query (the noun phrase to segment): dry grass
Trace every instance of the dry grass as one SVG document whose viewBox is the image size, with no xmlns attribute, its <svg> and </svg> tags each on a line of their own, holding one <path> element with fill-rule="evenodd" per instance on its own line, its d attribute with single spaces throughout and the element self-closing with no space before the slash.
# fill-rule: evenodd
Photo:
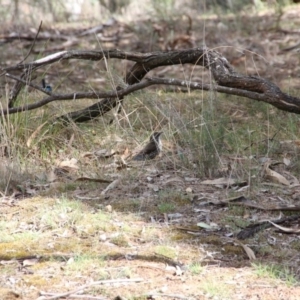
<svg viewBox="0 0 300 300">
<path fill-rule="evenodd" d="M 104 117 L 85 124 L 71 124 L 68 128 L 52 121 L 55 116 L 84 107 L 93 101 L 54 103 L 36 112 L 13 115 L 2 119 L 0 126 L 1 153 L 0 188 L 2 194 L 0 212 L 0 258 L 2 266 L 0 273 L 1 288 L 0 295 L 8 296 L 8 289 L 15 291 L 25 299 L 37 299 L 39 291 L 58 293 L 69 291 L 94 281 L 142 278 L 142 283 L 120 283 L 89 286 L 84 293 L 113 300 L 117 295 L 130 299 L 146 299 L 150 294 L 165 299 L 162 294 L 182 295 L 188 299 L 236 299 L 238 294 L 243 299 L 249 299 L 258 293 L 262 299 L 299 298 L 299 271 L 297 267 L 299 243 L 297 236 L 279 234 L 272 229 L 261 232 L 245 242 L 256 254 L 258 264 L 252 265 L 242 247 L 229 236 L 252 222 L 263 219 L 274 219 L 278 214 L 233 205 L 222 207 L 208 204 L 213 201 L 243 195 L 258 204 L 266 207 L 277 204 L 297 204 L 297 188 L 267 185 L 262 173 L 262 161 L 266 156 L 281 163 L 280 173 L 297 177 L 299 173 L 299 116 L 279 111 L 265 104 L 215 93 L 183 92 L 171 92 L 163 86 L 127 96 L 120 114 L 111 113 Z M 111 89 L 122 83 L 124 64 L 107 61 L 107 71 L 103 71 L 104 63 L 76 62 L 55 65 L 46 70 L 55 91 Z M 164 149 L 162 155 L 153 161 L 136 164 L 125 158 L 132 152 L 143 146 L 152 132 L 162 130 Z M 249 189 L 239 192 L 234 189 L 201 185 L 202 179 L 214 179 L 224 176 L 249 183 Z M 166 71 L 165 76 L 209 80 L 201 68 L 190 66 L 176 66 Z M 74 179 L 84 177 L 118 180 L 113 188 L 104 193 L 107 183 L 80 181 Z M 40 95 L 33 91 L 23 91 L 18 102 L 33 102 Z M 94 153 L 104 151 L 117 153 L 113 157 L 100 157 Z M 203 229 L 196 225 L 200 222 L 210 224 L 215 230 Z M 282 165 L 283 159 L 292 160 L 289 166 Z M 95 79 L 95 73 L 105 81 L 101 83 Z M 101 47 L 97 41 L 89 47 Z M 236 66 L 242 70 L 245 66 Z M 124 169 L 124 158 L 127 165 Z"/>
</svg>

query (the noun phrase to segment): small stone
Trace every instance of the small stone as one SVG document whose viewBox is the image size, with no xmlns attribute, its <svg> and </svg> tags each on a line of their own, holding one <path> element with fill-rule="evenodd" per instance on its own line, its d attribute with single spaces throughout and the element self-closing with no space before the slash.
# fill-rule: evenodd
<svg viewBox="0 0 300 300">
<path fill-rule="evenodd" d="M 111 205 L 108 205 L 104 208 L 108 211 L 106 212 L 112 212 L 112 210 L 113 210 Z"/>
<path fill-rule="evenodd" d="M 161 286 L 160 292 L 163 293 L 167 292 L 168 288 L 167 286 L 163 286 L 162 288 Z"/>
<path fill-rule="evenodd" d="M 187 187 L 189 188 L 186 188 L 186 192 L 189 193 L 193 193 L 193 189 L 191 187 Z"/>
<path fill-rule="evenodd" d="M 102 241 L 106 241 L 107 237 L 106 234 L 102 234 L 99 236 L 99 240 Z"/>
</svg>

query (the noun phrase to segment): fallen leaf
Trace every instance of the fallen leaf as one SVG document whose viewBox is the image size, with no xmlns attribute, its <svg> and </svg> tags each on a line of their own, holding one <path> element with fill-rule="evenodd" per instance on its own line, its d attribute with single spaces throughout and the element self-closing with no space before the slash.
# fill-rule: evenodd
<svg viewBox="0 0 300 300">
<path fill-rule="evenodd" d="M 38 133 L 40 132 L 44 125 L 48 123 L 48 121 L 45 122 L 39 126 L 38 126 L 36 130 L 31 134 L 26 143 L 26 144 L 29 149 L 31 145 L 33 140 L 34 140 Z"/>
<path fill-rule="evenodd" d="M 206 229 L 208 231 L 215 231 L 219 229 L 219 227 L 216 223 L 212 223 L 208 224 L 203 222 L 199 222 L 198 224 L 197 222 L 197 226 L 201 228 Z"/>
<path fill-rule="evenodd" d="M 197 226 L 205 229 L 211 229 L 213 228 L 209 225 L 203 222 L 199 222 L 198 224 L 197 222 Z"/>
<path fill-rule="evenodd" d="M 74 261 L 74 257 L 71 257 L 71 259 L 70 257 L 66 263 L 68 265 L 74 263 L 75 259 Z"/>
<path fill-rule="evenodd" d="M 58 167 L 65 169 L 79 169 L 78 165 L 77 167 L 78 160 L 74 158 L 70 158 L 72 159 L 68 159 L 59 163 Z"/>
<path fill-rule="evenodd" d="M 35 259 L 25 259 L 22 264 L 24 268 L 25 267 L 28 266 L 32 266 L 39 262 L 39 259 L 37 258 L 33 258 Z"/>
<path fill-rule="evenodd" d="M 113 189 L 117 187 L 121 180 L 121 178 L 119 178 L 115 180 L 106 187 L 101 193 L 101 195 L 103 195 L 107 193 L 108 191 Z"/>
<path fill-rule="evenodd" d="M 246 253 L 247 255 L 250 260 L 256 260 L 256 258 L 255 254 L 251 248 L 241 243 L 239 243 L 242 247 Z"/>
<path fill-rule="evenodd" d="M 290 228 L 281 226 L 276 224 L 271 221 L 268 222 L 270 223 L 277 228 L 286 233 L 298 233 L 296 234 L 300 233 L 300 229 L 296 228 Z"/>
<path fill-rule="evenodd" d="M 110 150 L 104 149 L 100 149 L 102 150 L 98 150 L 94 152 L 94 155 L 101 158 L 109 158 L 115 155 L 116 154 L 118 153 L 115 150 L 111 149 Z"/>
<path fill-rule="evenodd" d="M 173 177 L 175 178 L 171 178 L 163 182 L 162 185 L 166 186 L 167 185 L 172 185 L 176 184 L 177 185 L 179 183 L 183 183 L 183 180 L 182 179 L 178 177 Z"/>
<path fill-rule="evenodd" d="M 285 177 L 273 170 L 272 170 L 269 168 L 270 162 L 267 162 L 264 167 L 264 171 L 267 178 L 274 182 L 289 186 L 290 184 L 288 180 Z"/>
<path fill-rule="evenodd" d="M 284 157 L 283 160 L 284 164 L 287 166 L 289 166 L 291 162 L 290 159 Z"/>
<path fill-rule="evenodd" d="M 85 157 L 90 158 L 94 156 L 94 153 L 92 152 L 86 152 L 81 155 L 83 158 L 87 158 Z"/>
</svg>

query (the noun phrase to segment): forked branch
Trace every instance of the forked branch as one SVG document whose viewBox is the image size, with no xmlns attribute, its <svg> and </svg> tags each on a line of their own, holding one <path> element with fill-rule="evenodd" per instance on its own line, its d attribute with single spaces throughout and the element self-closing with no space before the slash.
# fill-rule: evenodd
<svg viewBox="0 0 300 300">
<path fill-rule="evenodd" d="M 218 92 L 246 97 L 251 99 L 268 103 L 276 107 L 281 110 L 299 114 L 300 112 L 300 99 L 295 97 L 290 96 L 280 90 L 278 86 L 263 78 L 253 76 L 249 76 L 237 73 L 224 57 L 217 52 L 203 47 L 204 48 L 194 48 L 185 50 L 161 51 L 149 53 L 134 53 L 117 50 L 97 51 L 64 51 L 56 53 L 30 63 L 23 63 L 12 66 L 5 69 L 6 75 L 16 80 L 16 85 L 27 85 L 37 88 L 30 80 L 32 73 L 37 69 L 49 64 L 58 63 L 64 60 L 76 59 L 97 61 L 104 58 L 109 59 L 123 59 L 135 62 L 133 66 L 127 73 L 124 80 L 127 85 L 126 88 L 117 87 L 116 90 L 108 93 L 97 92 L 83 93 L 59 94 L 53 93 L 41 100 L 35 103 L 17 107 L 10 107 L 2 111 L 3 114 L 10 114 L 38 108 L 50 102 L 58 100 L 83 99 L 83 98 L 98 99 L 105 98 L 98 102 L 80 111 L 73 112 L 61 117 L 66 120 L 71 119 L 77 122 L 84 122 L 102 115 L 109 111 L 119 103 L 126 95 L 154 84 L 184 86 L 191 89 L 214 90 Z M 149 78 L 143 79 L 149 71 L 158 67 L 179 64 L 188 64 L 199 65 L 211 71 L 216 84 L 206 84 L 199 82 L 189 82 L 172 79 Z M 8 73 L 9 71 L 23 71 L 21 77 L 16 78 Z"/>
</svg>

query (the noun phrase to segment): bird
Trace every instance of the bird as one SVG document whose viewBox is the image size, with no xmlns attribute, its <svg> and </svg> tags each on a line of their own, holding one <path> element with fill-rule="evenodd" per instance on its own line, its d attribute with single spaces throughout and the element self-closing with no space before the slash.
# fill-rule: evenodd
<svg viewBox="0 0 300 300">
<path fill-rule="evenodd" d="M 52 92 L 52 87 L 50 85 L 46 84 L 46 83 L 45 79 L 42 79 L 42 85 L 43 89 L 47 92 Z"/>
<path fill-rule="evenodd" d="M 163 133 L 161 132 L 154 132 L 150 137 L 149 142 L 139 153 L 135 155 L 132 159 L 136 161 L 146 160 L 150 160 L 153 159 L 161 152 L 162 148 L 162 143 L 160 137 L 160 135 Z"/>
</svg>

